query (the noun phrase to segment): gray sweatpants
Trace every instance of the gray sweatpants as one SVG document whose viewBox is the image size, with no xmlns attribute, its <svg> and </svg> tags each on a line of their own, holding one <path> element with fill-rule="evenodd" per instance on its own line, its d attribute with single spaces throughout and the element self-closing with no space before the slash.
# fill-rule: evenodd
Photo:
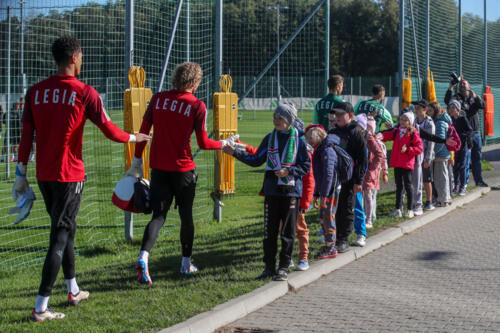
<svg viewBox="0 0 500 333">
<path fill-rule="evenodd" d="M 414 205 L 414 209 L 422 207 L 423 201 L 422 203 L 423 180 L 422 169 L 423 157 L 423 153 L 415 156 L 415 160 L 414 169 L 412 175 L 413 193 Z"/>
<path fill-rule="evenodd" d="M 434 182 L 435 187 L 437 192 L 436 199 L 437 202 L 449 202 L 451 201 L 449 181 L 448 168 L 448 159 L 436 158 L 432 163 Z"/>
</svg>

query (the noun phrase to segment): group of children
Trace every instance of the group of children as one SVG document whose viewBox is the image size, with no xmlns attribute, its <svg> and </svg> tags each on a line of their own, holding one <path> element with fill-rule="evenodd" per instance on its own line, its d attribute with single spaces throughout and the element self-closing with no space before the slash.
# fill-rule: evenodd
<svg viewBox="0 0 500 333">
<path fill-rule="evenodd" d="M 343 101 L 330 110 L 328 130 L 318 123 L 305 127 L 294 106 L 288 103 L 280 104 L 275 110 L 273 118 L 274 130 L 264 138 L 257 149 L 240 142 L 239 148 L 230 145 L 223 147 L 224 152 L 249 165 L 256 167 L 265 163 L 266 169 L 262 191 L 264 198 L 264 257 L 265 269 L 258 278 L 271 278 L 279 281 L 286 280 L 289 269 L 293 262 L 292 257 L 294 239 L 297 232 L 299 247 L 299 259 L 296 270 L 308 270 L 308 231 L 304 216 L 311 207 L 318 209 L 324 245 L 316 255 L 318 259 L 335 258 L 338 252 L 345 252 L 347 248 L 347 237 L 352 231 L 352 226 L 341 228 L 354 214 L 354 230 L 358 236 L 353 245 L 362 246 L 366 244 L 366 228 L 372 228 L 376 218 L 376 200 L 381 174 L 384 183 L 388 182 L 387 148 L 384 142 L 393 141 L 389 166 L 394 168 L 396 191 L 395 209 L 388 215 L 411 218 L 435 207 L 443 207 L 451 202 L 451 191 L 461 195 L 466 194 L 467 178 L 466 156 L 472 130 L 466 118 L 460 111 L 460 103 L 453 99 L 446 110 L 438 104 L 422 100 L 413 102 L 415 113 L 411 107 L 403 110 L 397 127 L 386 121 L 388 129 L 381 131 L 376 119 L 376 114 L 367 109 L 354 115 L 353 106 Z M 277 266 L 276 261 L 278 233 L 281 239 L 281 249 Z M 406 196 L 406 211 L 402 208 Z M 340 214 L 347 207 L 349 213 Z M 423 203 L 423 190 L 427 194 Z"/>
</svg>

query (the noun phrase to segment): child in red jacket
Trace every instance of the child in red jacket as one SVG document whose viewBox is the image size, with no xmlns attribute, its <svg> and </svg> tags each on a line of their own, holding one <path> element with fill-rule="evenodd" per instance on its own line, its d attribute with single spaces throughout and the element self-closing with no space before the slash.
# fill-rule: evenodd
<svg viewBox="0 0 500 333">
<path fill-rule="evenodd" d="M 400 116 L 399 126 L 391 130 L 382 132 L 382 141 L 394 141 L 390 161 L 390 167 L 394 167 L 394 171 L 396 186 L 396 206 L 394 211 L 389 214 L 393 217 L 402 217 L 404 193 L 403 194 L 403 186 L 405 190 L 407 198 L 407 210 L 404 217 L 412 218 L 414 216 L 413 211 L 413 198 L 412 173 L 414 166 L 415 156 L 420 154 L 423 150 L 422 142 L 418 131 L 412 125 L 414 121 L 414 114 L 410 111 L 406 111 Z"/>
</svg>

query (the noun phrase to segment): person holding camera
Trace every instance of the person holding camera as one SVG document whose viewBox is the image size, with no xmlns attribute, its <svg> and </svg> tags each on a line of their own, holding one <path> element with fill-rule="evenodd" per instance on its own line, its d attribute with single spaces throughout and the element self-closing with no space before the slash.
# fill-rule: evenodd
<svg viewBox="0 0 500 333">
<path fill-rule="evenodd" d="M 482 178 L 481 163 L 482 155 L 481 157 L 482 141 L 480 134 L 480 129 L 479 110 L 484 109 L 485 107 L 485 101 L 470 88 L 470 84 L 466 79 L 461 79 L 454 73 L 451 74 L 452 79 L 450 82 L 449 88 L 446 93 L 444 100 L 448 106 L 451 100 L 457 100 L 461 105 L 461 110 L 465 112 L 466 116 L 470 123 L 474 132 L 473 140 L 473 144 L 471 148 L 471 164 L 473 176 L 477 186 L 484 187 L 489 187 Z M 458 83 L 458 92 L 452 96 L 453 89 Z"/>
</svg>

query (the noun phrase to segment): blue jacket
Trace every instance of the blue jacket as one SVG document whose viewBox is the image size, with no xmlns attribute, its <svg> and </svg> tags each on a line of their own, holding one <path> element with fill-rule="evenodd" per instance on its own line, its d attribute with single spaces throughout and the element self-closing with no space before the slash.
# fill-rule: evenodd
<svg viewBox="0 0 500 333">
<path fill-rule="evenodd" d="M 436 132 L 436 136 L 437 136 L 446 140 L 449 127 L 452 122 L 451 118 L 447 113 L 443 113 L 435 119 Z M 436 143 L 434 148 L 435 154 L 435 158 L 442 158 L 446 159 L 450 157 L 450 153 L 447 148 L 445 144 L 441 143 Z"/>
<path fill-rule="evenodd" d="M 332 196 L 337 185 L 337 156 L 336 152 L 332 146 L 333 144 L 340 145 L 340 138 L 334 134 L 329 134 L 317 148 L 314 154 L 313 161 L 313 169 L 315 184 L 314 196 L 319 197 L 332 197 Z"/>
<path fill-rule="evenodd" d="M 279 196 L 296 197 L 300 198 L 302 195 L 302 177 L 309 172 L 311 163 L 306 144 L 301 137 L 299 138 L 297 155 L 295 165 L 289 168 L 289 175 L 295 177 L 295 186 L 290 193 L 285 193 L 277 187 L 278 179 L 274 174 L 274 171 L 266 171 L 264 177 L 262 193 L 266 196 Z M 261 142 L 255 155 L 249 155 L 246 151 L 240 150 L 236 150 L 234 153 L 234 157 L 249 166 L 256 167 L 260 166 L 266 162 L 267 158 L 268 144 L 271 133 L 269 133 Z M 278 133 L 278 148 L 280 156 L 285 148 L 288 138 L 288 134 Z"/>
</svg>

